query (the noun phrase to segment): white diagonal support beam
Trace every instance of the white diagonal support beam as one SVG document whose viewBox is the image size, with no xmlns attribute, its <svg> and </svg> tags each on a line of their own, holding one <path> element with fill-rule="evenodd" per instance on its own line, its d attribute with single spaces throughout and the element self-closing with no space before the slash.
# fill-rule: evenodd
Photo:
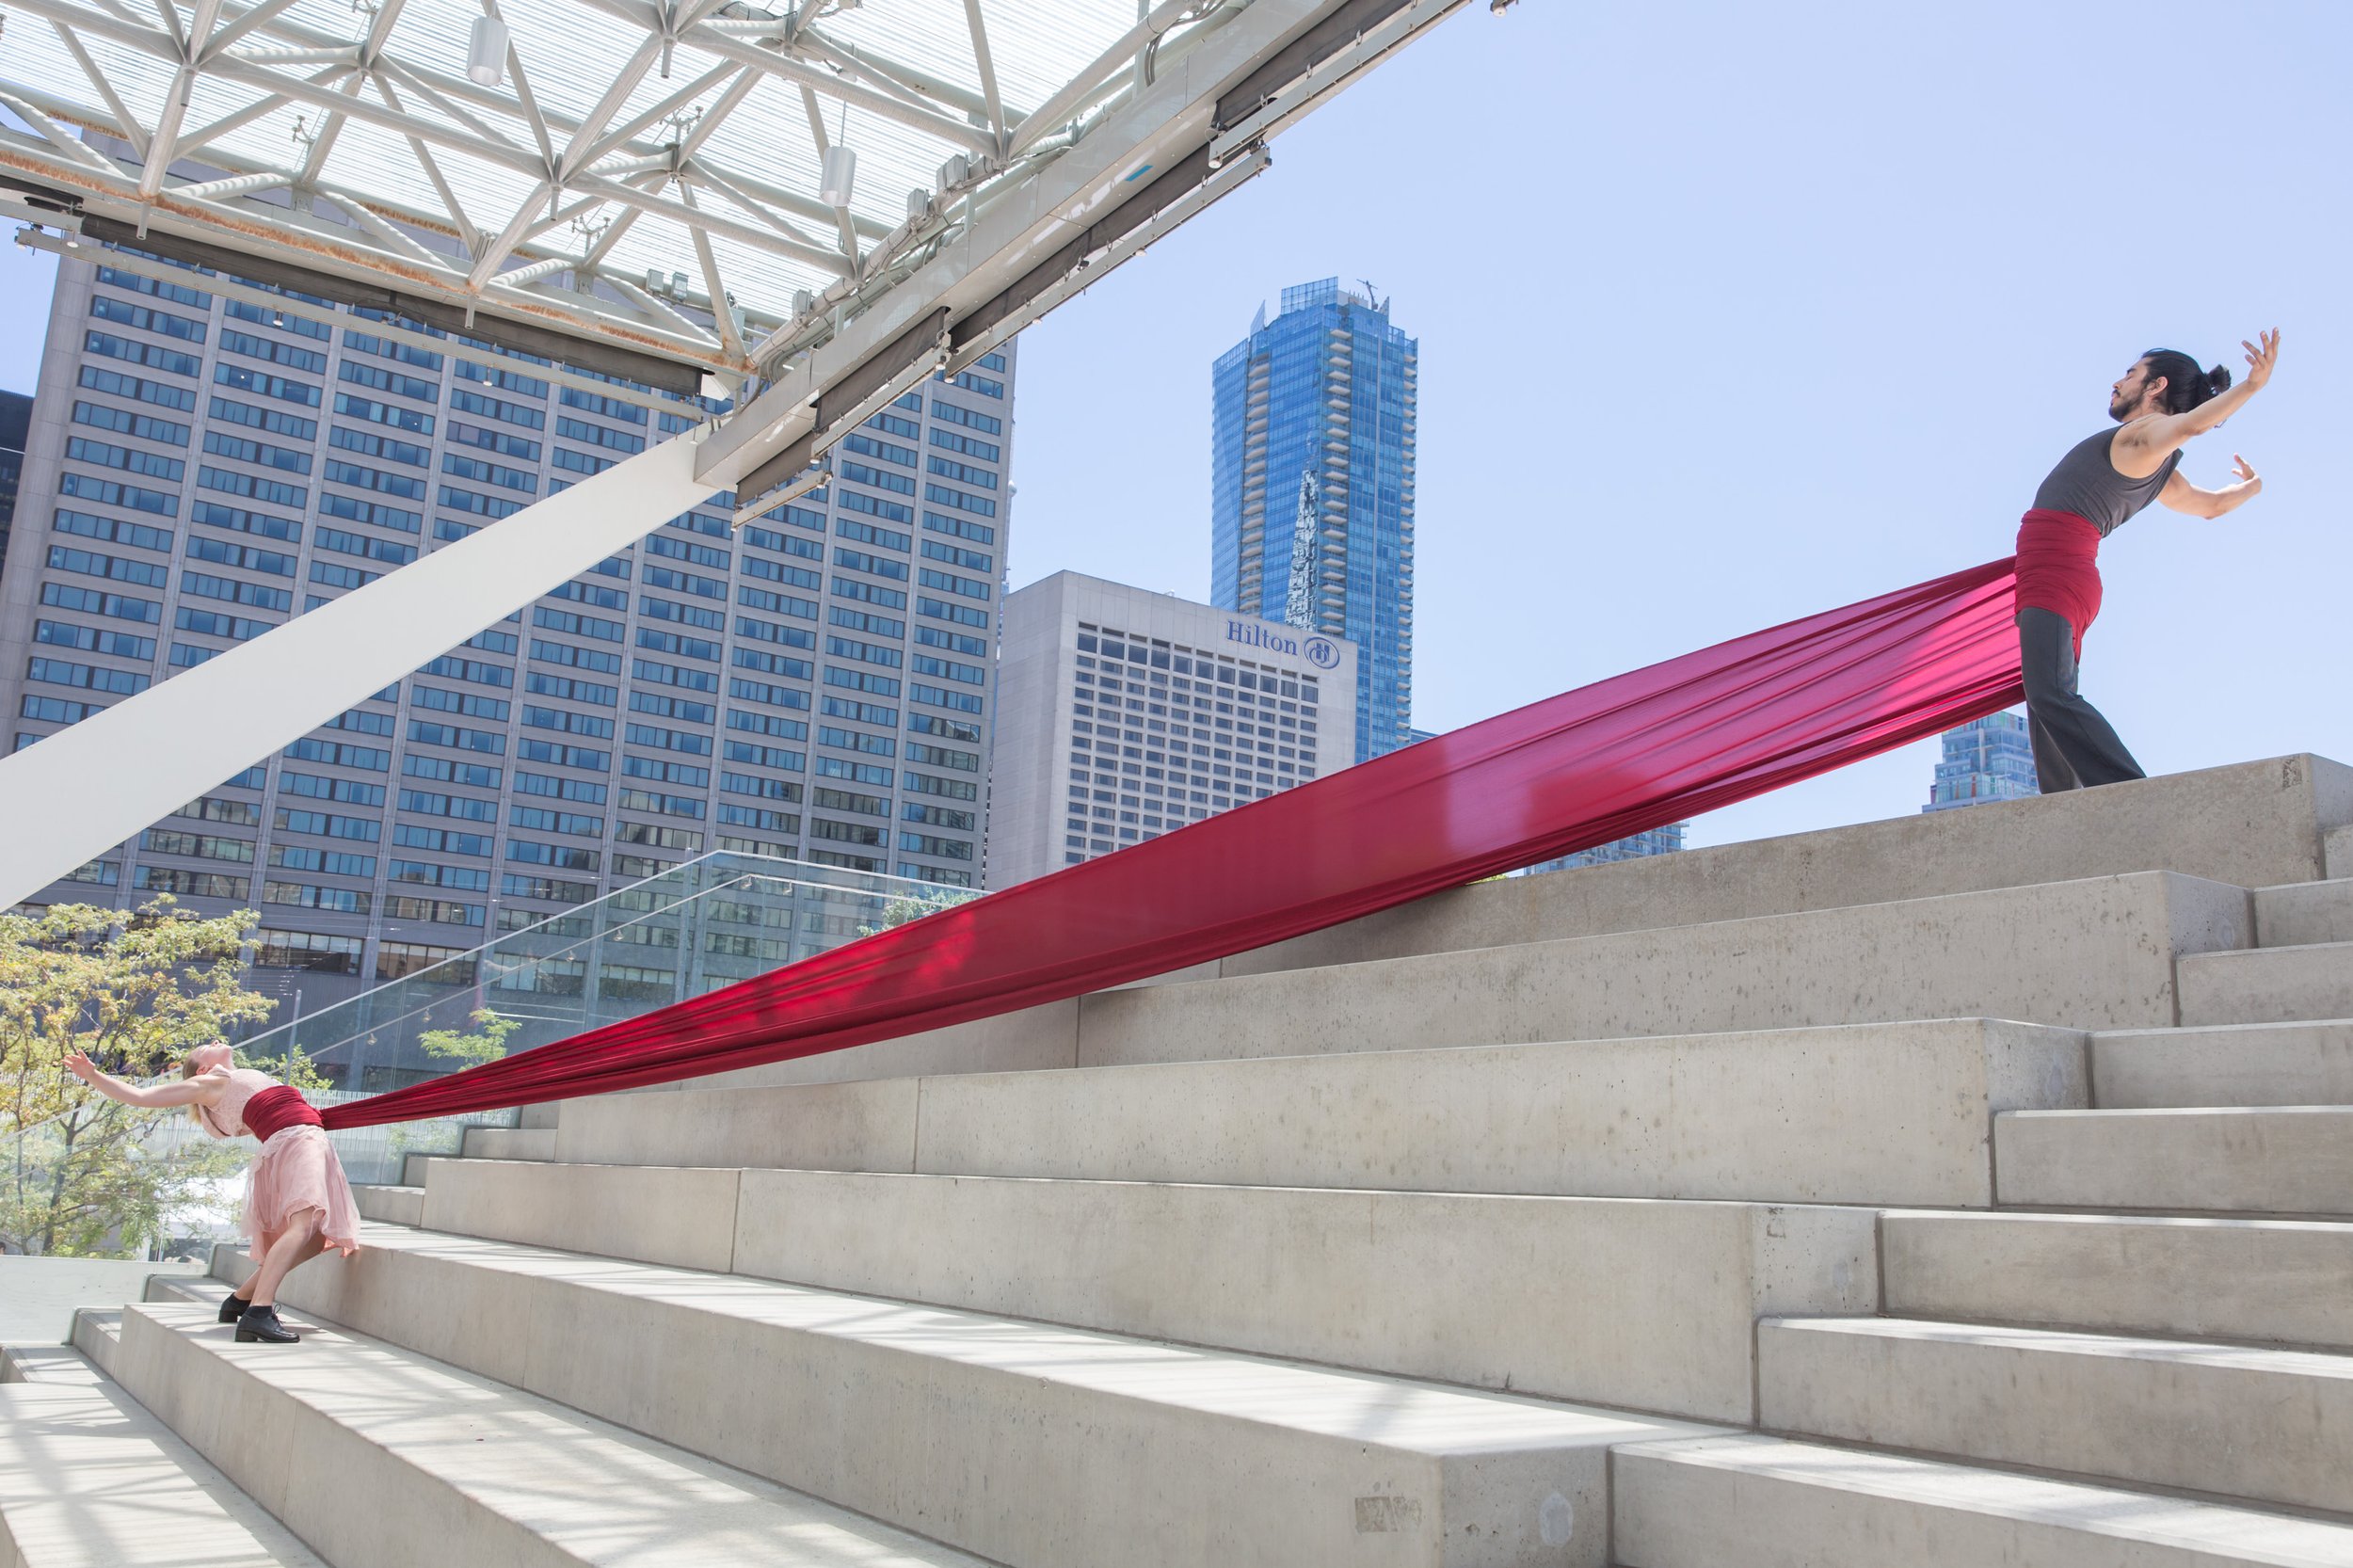
<svg viewBox="0 0 2353 1568">
<path fill-rule="evenodd" d="M 117 93 L 106 74 L 90 56 L 73 29 L 62 23 L 53 21 L 52 25 L 88 80 L 112 111 L 121 133 L 143 162 L 148 156 L 150 141 L 145 126 Z"/>
<path fill-rule="evenodd" d="M 698 264 L 705 285 L 714 324 L 724 350 L 741 360 L 744 351 L 743 340 L 734 321 L 731 305 L 709 236 L 698 229 L 693 235 Z M 691 187 L 681 185 L 680 196 L 690 206 L 696 203 Z"/>
<path fill-rule="evenodd" d="M 470 251 L 480 242 L 480 235 L 431 152 L 422 140 L 412 136 L 405 138 L 442 202 L 450 224 Z M 375 89 L 385 104 L 396 112 L 403 112 L 404 107 L 392 84 L 379 72 L 370 76 Z"/>
<path fill-rule="evenodd" d="M 274 94 L 262 97 L 233 112 L 186 134 L 182 139 L 182 156 L 194 157 L 214 142 L 291 103 L 291 99 Z M 336 65 L 321 71 L 308 79 L 308 86 L 324 88 L 336 86 L 350 68 Z"/>
<path fill-rule="evenodd" d="M 262 0 L 232 19 L 216 26 L 200 53 L 200 60 L 208 63 L 211 57 L 224 54 L 251 33 L 267 25 L 294 6 L 298 0 Z M 391 24 L 385 23 L 370 30 L 379 38 Z"/>
<path fill-rule="evenodd" d="M 908 103 L 896 93 L 874 88 L 798 57 L 793 53 L 734 35 L 728 30 L 703 21 L 680 30 L 679 40 L 698 50 L 753 67 L 840 101 L 951 142 L 987 152 L 985 134 L 949 114 Z M 640 0 L 584 0 L 596 8 L 651 32 L 661 29 L 659 9 Z"/>
<path fill-rule="evenodd" d="M 0 904 L 13 904 L 233 776 L 530 602 L 553 584 L 584 571 L 710 496 L 693 470 L 699 430 L 671 440 L 190 669 L 0 760 L 0 809 L 12 821 L 42 823 L 41 832 L 0 835 Z"/>
<path fill-rule="evenodd" d="M 1176 25 L 1181 15 L 1197 5 L 1199 0 L 1163 0 L 1029 117 L 1013 139 L 1012 150 L 1016 154 L 1035 144 L 1041 137 L 1063 127 L 1100 93 L 1122 71 L 1130 69 L 1138 53 Z"/>
<path fill-rule="evenodd" d="M 983 87 L 984 104 L 994 146 L 991 151 L 1001 156 L 1009 150 L 1007 120 L 979 0 L 965 0 L 968 33 L 978 74 Z"/>
<path fill-rule="evenodd" d="M 69 133 L 28 98 L 17 92 L 0 88 L 0 104 L 35 130 L 40 136 L 83 169 L 101 174 L 112 181 L 127 180 L 121 170 L 92 148 Z"/>
<path fill-rule="evenodd" d="M 175 149 L 196 79 L 202 50 L 219 11 L 220 0 L 197 0 L 186 37 L 180 38 L 176 8 L 171 0 L 158 0 L 182 56 L 157 118 L 144 159 L 139 189 L 142 200 L 152 201 L 175 157 Z"/>
</svg>

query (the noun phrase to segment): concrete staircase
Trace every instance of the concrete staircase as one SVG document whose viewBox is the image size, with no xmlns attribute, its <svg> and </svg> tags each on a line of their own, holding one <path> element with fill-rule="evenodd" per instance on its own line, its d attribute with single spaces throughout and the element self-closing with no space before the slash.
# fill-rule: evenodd
<svg viewBox="0 0 2353 1568">
<path fill-rule="evenodd" d="M 296 1274 L 286 1303 L 315 1332 L 299 1349 L 233 1345 L 211 1319 L 220 1282 L 79 1320 L 75 1349 L 20 1358 L 0 1438 L 0 1513 L 22 1563 L 148 1560 L 54 1544 L 138 1537 L 153 1497 L 226 1533 L 220 1562 L 702 1563 L 1721 1568 L 2353 1566 L 2353 770 L 2298 758 L 1475 888 L 1190 972 L 1000 1019 L 668 1089 L 547 1107 L 363 1195 L 368 1250 Z M 37 1477 L 114 1462 L 124 1482 L 44 1505 Z"/>
</svg>

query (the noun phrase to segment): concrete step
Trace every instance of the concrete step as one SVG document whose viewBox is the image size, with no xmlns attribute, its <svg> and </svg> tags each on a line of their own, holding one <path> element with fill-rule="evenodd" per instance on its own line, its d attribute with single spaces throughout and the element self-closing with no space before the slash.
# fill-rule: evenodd
<svg viewBox="0 0 2353 1568">
<path fill-rule="evenodd" d="M 1988 1112 L 2086 1105 L 2082 1035 L 2031 1025 L 1967 1019 L 1724 1034 L 1412 1051 L 1365 1052 L 737 1090 L 609 1096 L 568 1102 L 558 1134 L 558 1159 L 576 1163 L 707 1165 L 1270 1186 L 1945 1207 L 1992 1204 Z"/>
<path fill-rule="evenodd" d="M 554 1128 L 540 1128 L 470 1127 L 462 1133 L 460 1152 L 462 1158 L 521 1160 L 544 1160 L 555 1158 L 556 1138 Z"/>
<path fill-rule="evenodd" d="M 424 1224 L 424 1188 L 401 1185 L 371 1184 L 354 1184 L 352 1189 L 356 1206 L 362 1218 L 413 1225 Z"/>
<path fill-rule="evenodd" d="M 2184 952 L 2178 964 L 2182 1025 L 2353 1019 L 2353 940 L 2236 952 Z"/>
<path fill-rule="evenodd" d="M 2261 888 L 2254 892 L 2258 946 L 2268 948 L 2353 942 L 2353 876 L 2339 879 Z"/>
<path fill-rule="evenodd" d="M 1899 1319 L 1763 1320 L 1759 1325 L 1760 1401 L 1766 1426 L 1780 1432 L 2185 1490 L 2262 1503 L 2353 1513 L 2353 1357 L 2185 1341 Z"/>
<path fill-rule="evenodd" d="M 2353 1351 L 2353 1224 L 2155 1217 L 1889 1211 L 1880 1220 L 1886 1311 L 1901 1317 L 2091 1328 L 2105 1332 L 2241 1340 Z"/>
<path fill-rule="evenodd" d="M 1994 1117 L 1994 1139 L 2000 1202 L 2005 1207 L 2353 1217 L 2353 1107 L 2249 1108 L 2011 1112 Z"/>
<path fill-rule="evenodd" d="M 1675 855 L 1476 885 L 1225 960 L 1226 975 L 1858 905 L 2161 869 L 2250 888 L 2309 881 L 2328 875 L 2320 852 L 2320 833 L 2353 820 L 2353 769 L 2320 758 L 2284 758 L 2144 780 L 2102 792 L 2083 791 L 1683 852 Z M 2353 827 L 2345 831 L 2346 857 L 2353 860 Z"/>
<path fill-rule="evenodd" d="M 1894 1454 L 1755 1434 L 1631 1446 L 1617 1450 L 1613 1464 L 1613 1534 L 1622 1568 L 2353 1568 L 2353 1528 L 2342 1524 Z"/>
<path fill-rule="evenodd" d="M 2353 819 L 2353 769 L 2322 759 L 2292 757 L 1943 813 L 1914 816 L 1543 875 L 1488 881 L 1222 961 L 1216 970 L 1225 977 L 1889 903 L 2018 886 L 2165 870 L 2249 888 L 2311 881 L 2327 875 L 2317 842 L 2324 828 Z M 706 1086 L 751 1086 L 1079 1065 L 1080 1001 L 1073 1000 L 1002 1017 L 703 1080 Z M 2353 829 L 2347 829 L 2339 872 L 2353 876 Z M 2010 1012 L 1987 1001 L 1959 1012 Z"/>
<path fill-rule="evenodd" d="M 1080 999 L 1079 1061 L 1093 1065 L 1805 1027 L 1913 1018 L 1991 1016 L 2084 1030 L 2175 1025 L 2174 958 L 2254 945 L 2247 890 L 2162 872 L 1933 898 L 1101 993 Z"/>
<path fill-rule="evenodd" d="M 114 1323 L 86 1314 L 78 1338 L 129 1390 L 203 1451 L 208 1459 L 341 1568 L 409 1568 L 427 1560 L 529 1565 L 788 1564 L 809 1568 L 984 1568 L 969 1557 L 383 1342 L 308 1321 L 300 1347 L 237 1345 L 202 1304 L 152 1304 L 127 1308 Z"/>
<path fill-rule="evenodd" d="M 2101 1109 L 2210 1108 L 2281 1105 L 2353 1105 L 2353 1019 L 2095 1032 L 2090 1038 L 2094 1098 Z"/>
<path fill-rule="evenodd" d="M 1994 1016 L 2084 1030 L 2176 1025 L 2175 955 L 2255 947 L 2250 894 L 2243 888 L 2158 872 L 1678 925 L 1660 910 L 1641 929 L 1539 941 L 1529 930 L 1498 935 L 1496 946 L 1112 990 L 1013 1016 L 813 1059 L 700 1080 L 698 1088 L 726 1089 L 921 1075 L 1772 1029 L 1914 1018 Z"/>
<path fill-rule="evenodd" d="M 317 1556 L 78 1352 L 48 1351 L 19 1366 L 38 1365 L 38 1377 L 0 1386 L 0 1563 L 21 1568 L 326 1568 Z"/>
<path fill-rule="evenodd" d="M 1862 1313 L 1878 1307 L 1875 1216 L 1871 1209 L 1640 1200 L 1420 1193 L 779 1171 L 443 1161 L 433 1167 L 422 1222 L 430 1229 L 693 1268 L 1530 1394 L 1746 1423 L 1753 1419 L 1753 1323 L 1759 1315 Z"/>
<path fill-rule="evenodd" d="M 1088 1568 L 1134 1560 L 1143 1542 L 1160 1561 L 1252 1564 L 1601 1565 L 1607 1561 L 1606 1461 L 1612 1444 L 1705 1431 L 1672 1421 L 793 1287 L 371 1224 L 358 1258 L 312 1263 L 290 1276 L 287 1297 L 300 1306 L 600 1417 L 1021 1568 Z"/>
</svg>

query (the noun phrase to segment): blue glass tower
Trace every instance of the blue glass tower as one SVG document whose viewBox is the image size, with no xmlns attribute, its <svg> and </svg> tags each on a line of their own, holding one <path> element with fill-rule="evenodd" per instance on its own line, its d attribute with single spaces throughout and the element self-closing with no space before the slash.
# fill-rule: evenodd
<svg viewBox="0 0 2353 1568">
<path fill-rule="evenodd" d="M 2026 720 L 2015 712 L 2002 712 L 1946 731 L 1943 736 L 1943 760 L 1936 765 L 1930 801 L 1922 808 L 1924 812 L 2038 794 L 2039 785 Z"/>
<path fill-rule="evenodd" d="M 1387 300 L 1342 289 L 1335 278 L 1284 289 L 1280 314 L 1269 322 L 1262 309 L 1247 338 L 1219 358 L 1213 367 L 1212 498 L 1212 601 L 1216 606 L 1348 638 L 1360 648 L 1353 760 L 1366 760 L 1409 744 L 1411 701 L 1414 475 L 1417 343 L 1390 323 Z M 1304 541 L 1297 524 L 1304 516 L 1311 524 Z"/>
<path fill-rule="evenodd" d="M 1517 874 L 1529 874 L 1612 863 L 1679 852 L 1684 848 L 1688 824 L 1678 823 L 1593 848 L 1529 866 Z"/>
</svg>

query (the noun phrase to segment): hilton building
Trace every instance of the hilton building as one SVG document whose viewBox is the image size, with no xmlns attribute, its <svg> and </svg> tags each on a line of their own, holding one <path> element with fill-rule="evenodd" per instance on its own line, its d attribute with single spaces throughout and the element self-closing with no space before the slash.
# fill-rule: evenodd
<svg viewBox="0 0 2353 1568">
<path fill-rule="evenodd" d="M 1134 844 L 1349 765 L 1353 760 L 1357 648 L 1349 642 L 1260 618 L 1069 572 L 1062 571 L 1005 599 L 985 886 L 1001 888 Z"/>
<path fill-rule="evenodd" d="M 1270 322 L 1261 309 L 1249 335 L 1216 360 L 1212 372 L 1212 600 L 1221 607 L 1288 623 L 1357 645 L 1361 657 L 1349 715 L 1354 760 L 1367 760 L 1410 744 L 1417 343 L 1390 322 L 1388 302 L 1325 280 L 1283 290 L 1280 313 Z"/>
<path fill-rule="evenodd" d="M 1010 347 L 952 380 L 925 382 L 840 443 L 830 487 L 732 532 L 719 495 L 198 798 L 30 901 L 136 905 L 167 892 L 206 916 L 248 906 L 262 912 L 253 984 L 311 1009 L 448 957 L 712 850 L 732 850 L 968 887 L 978 885 L 1005 527 L 1013 369 Z M 501 350 L 494 368 L 384 337 L 365 310 L 315 320 L 328 303 L 187 269 L 106 264 L 61 263 L 0 599 L 0 686 L 16 750 L 690 427 L 698 407 L 648 408 L 647 390 L 612 383 L 613 397 L 551 377 L 543 360 Z M 667 955 L 648 952 L 643 982 L 668 982 Z"/>
</svg>

